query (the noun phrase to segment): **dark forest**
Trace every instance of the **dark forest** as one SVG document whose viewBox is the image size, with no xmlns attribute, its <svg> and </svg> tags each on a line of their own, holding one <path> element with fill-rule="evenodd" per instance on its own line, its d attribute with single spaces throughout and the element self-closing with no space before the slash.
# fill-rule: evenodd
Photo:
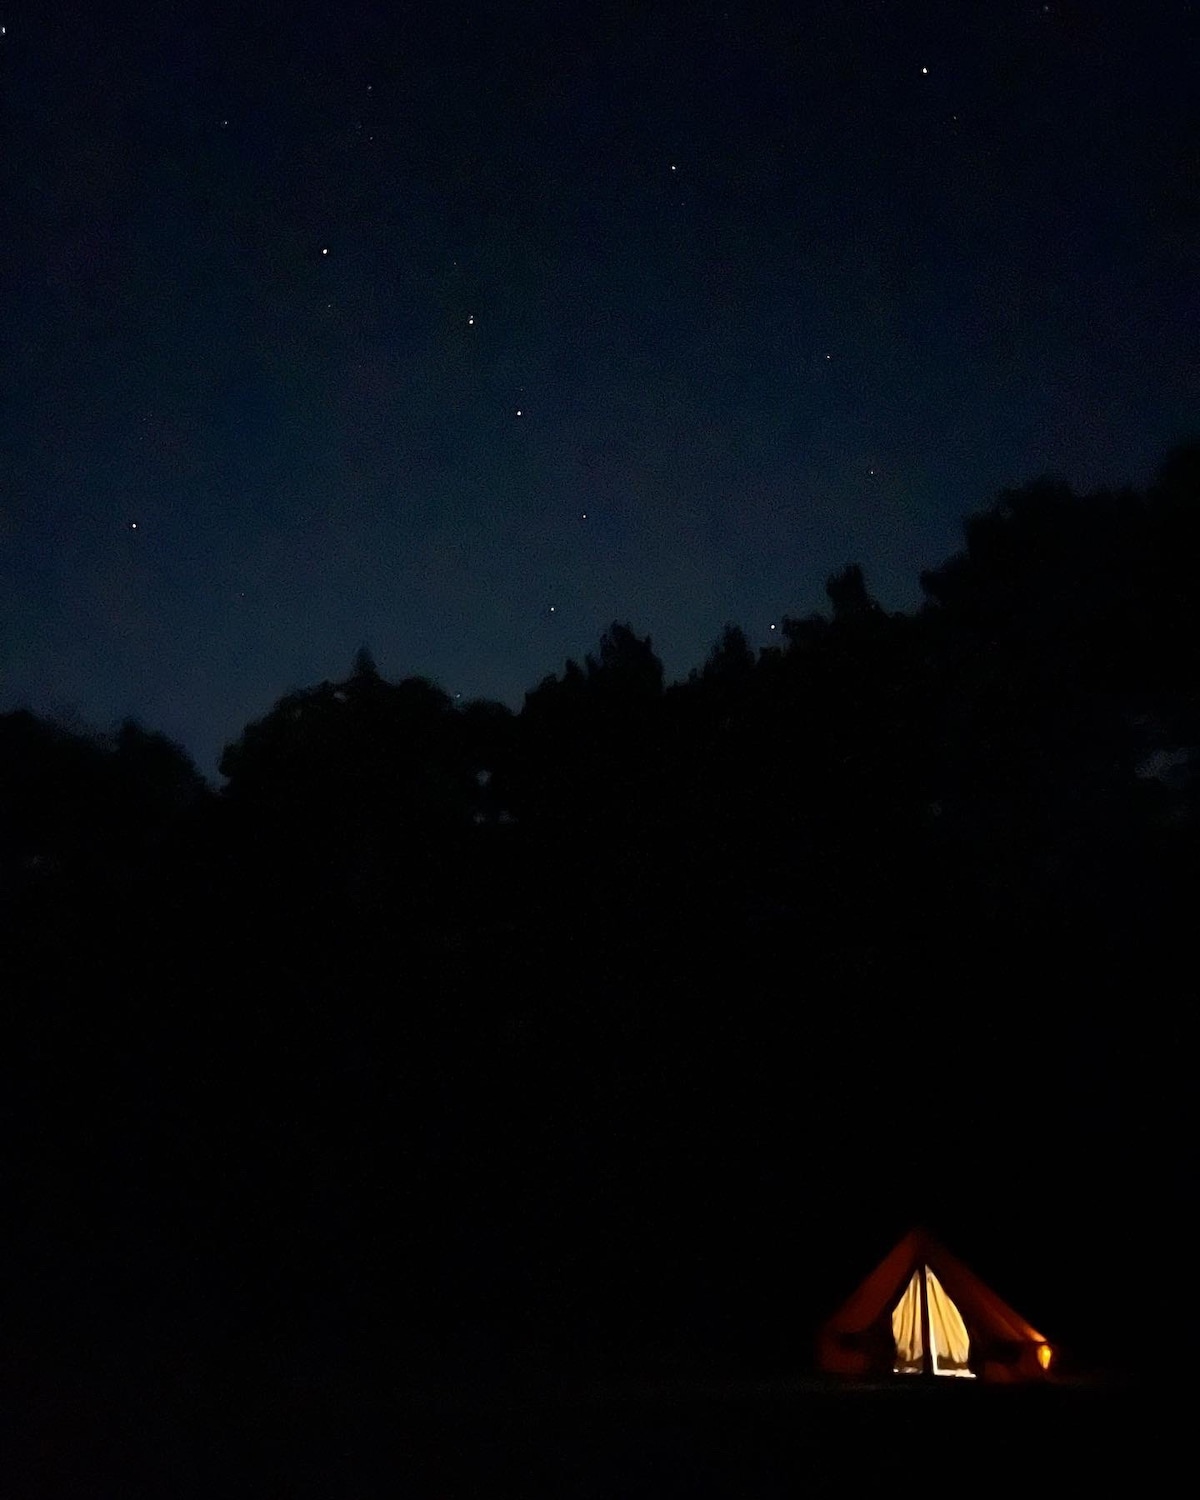
<svg viewBox="0 0 1200 1500">
<path fill-rule="evenodd" d="M 966 521 L 963 550 L 922 576 L 923 606 L 886 614 L 853 564 L 829 579 L 826 612 L 783 622 L 778 646 L 755 653 L 732 624 L 688 680 L 668 685 L 650 640 L 615 622 L 592 654 L 535 686 L 517 713 L 494 701 L 459 704 L 428 679 L 383 680 L 365 645 L 345 679 L 292 691 L 227 748 L 213 789 L 174 743 L 134 722 L 107 736 L 17 710 L 0 718 L 0 879 L 4 910 L 5 1345 L 10 1359 L 44 1371 L 107 1368 L 193 1396 L 218 1372 L 405 1392 L 535 1386 L 540 1382 L 804 1373 L 817 1322 L 910 1223 L 930 1223 L 1085 1368 L 1138 1365 L 1144 1329 L 1102 1319 L 1116 1267 L 1166 1285 L 1183 1266 L 1190 1133 L 1200 724 L 1200 449 L 1176 450 L 1147 490 L 1080 494 L 1050 479 L 1005 494 Z"/>
</svg>

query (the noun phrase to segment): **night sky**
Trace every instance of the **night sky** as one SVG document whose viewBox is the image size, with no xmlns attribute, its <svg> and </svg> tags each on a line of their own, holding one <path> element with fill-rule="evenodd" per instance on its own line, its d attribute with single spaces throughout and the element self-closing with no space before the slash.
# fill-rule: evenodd
<svg viewBox="0 0 1200 1500">
<path fill-rule="evenodd" d="M 10 5 L 0 14 L 2 487 L 0 491 L 0 705 L 75 714 L 103 729 L 129 714 L 183 742 L 210 775 L 221 747 L 288 689 L 347 674 L 356 648 L 368 642 L 386 677 L 426 673 L 452 693 L 511 702 L 620 619 L 651 635 L 671 678 L 699 664 L 727 619 L 764 644 L 774 620 L 822 607 L 824 576 L 853 559 L 888 608 L 915 604 L 918 572 L 956 549 L 962 517 L 1007 485 L 1053 471 L 1080 485 L 1146 480 L 1169 447 L 1197 430 L 1200 212 L 1200 14 L 1189 3 L 983 0 L 736 4 L 268 4 Z"/>
</svg>

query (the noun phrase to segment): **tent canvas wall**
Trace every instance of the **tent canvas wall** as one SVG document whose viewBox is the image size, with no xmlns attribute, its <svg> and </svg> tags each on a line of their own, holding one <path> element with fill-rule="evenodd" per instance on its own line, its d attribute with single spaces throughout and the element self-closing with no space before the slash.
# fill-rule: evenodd
<svg viewBox="0 0 1200 1500">
<path fill-rule="evenodd" d="M 1051 1364 L 1051 1352 L 1045 1338 L 928 1233 L 917 1229 L 907 1234 L 819 1331 L 817 1354 L 818 1367 L 828 1373 L 851 1376 L 884 1376 L 892 1373 L 979 1377 L 989 1381 L 1011 1382 L 1043 1377 Z"/>
</svg>

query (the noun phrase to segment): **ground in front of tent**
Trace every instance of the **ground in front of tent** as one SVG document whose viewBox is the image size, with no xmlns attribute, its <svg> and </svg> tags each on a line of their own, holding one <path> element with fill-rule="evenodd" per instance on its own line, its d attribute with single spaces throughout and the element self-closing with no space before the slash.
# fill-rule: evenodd
<svg viewBox="0 0 1200 1500">
<path fill-rule="evenodd" d="M 639 1500 L 727 1496 L 753 1500 L 818 1493 L 851 1496 L 878 1489 L 990 1494 L 1010 1483 L 1023 1494 L 1153 1493 L 1188 1427 L 1174 1419 L 1171 1391 L 1103 1386 L 992 1388 L 976 1382 L 900 1382 L 846 1389 L 814 1382 L 735 1386 L 620 1388 L 587 1392 L 444 1392 L 425 1401 L 399 1400 L 384 1391 L 225 1389 L 191 1393 L 147 1392 L 141 1402 L 98 1389 L 45 1391 L 37 1411 L 26 1410 L 18 1435 L 27 1461 L 7 1470 L 5 1495 L 261 1495 L 341 1497 L 402 1496 L 408 1500 L 547 1495 L 559 1500 Z"/>
</svg>

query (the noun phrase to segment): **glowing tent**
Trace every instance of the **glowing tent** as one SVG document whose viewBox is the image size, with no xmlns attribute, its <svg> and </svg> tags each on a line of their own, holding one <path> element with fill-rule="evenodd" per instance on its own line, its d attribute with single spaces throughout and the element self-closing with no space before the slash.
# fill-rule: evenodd
<svg viewBox="0 0 1200 1500">
<path fill-rule="evenodd" d="M 817 1357 L 820 1370 L 849 1376 L 920 1375 L 979 1377 L 986 1381 L 1011 1382 L 1044 1377 L 1051 1364 L 1052 1352 L 1047 1340 L 926 1232 L 911 1230 L 819 1331 Z"/>
</svg>

